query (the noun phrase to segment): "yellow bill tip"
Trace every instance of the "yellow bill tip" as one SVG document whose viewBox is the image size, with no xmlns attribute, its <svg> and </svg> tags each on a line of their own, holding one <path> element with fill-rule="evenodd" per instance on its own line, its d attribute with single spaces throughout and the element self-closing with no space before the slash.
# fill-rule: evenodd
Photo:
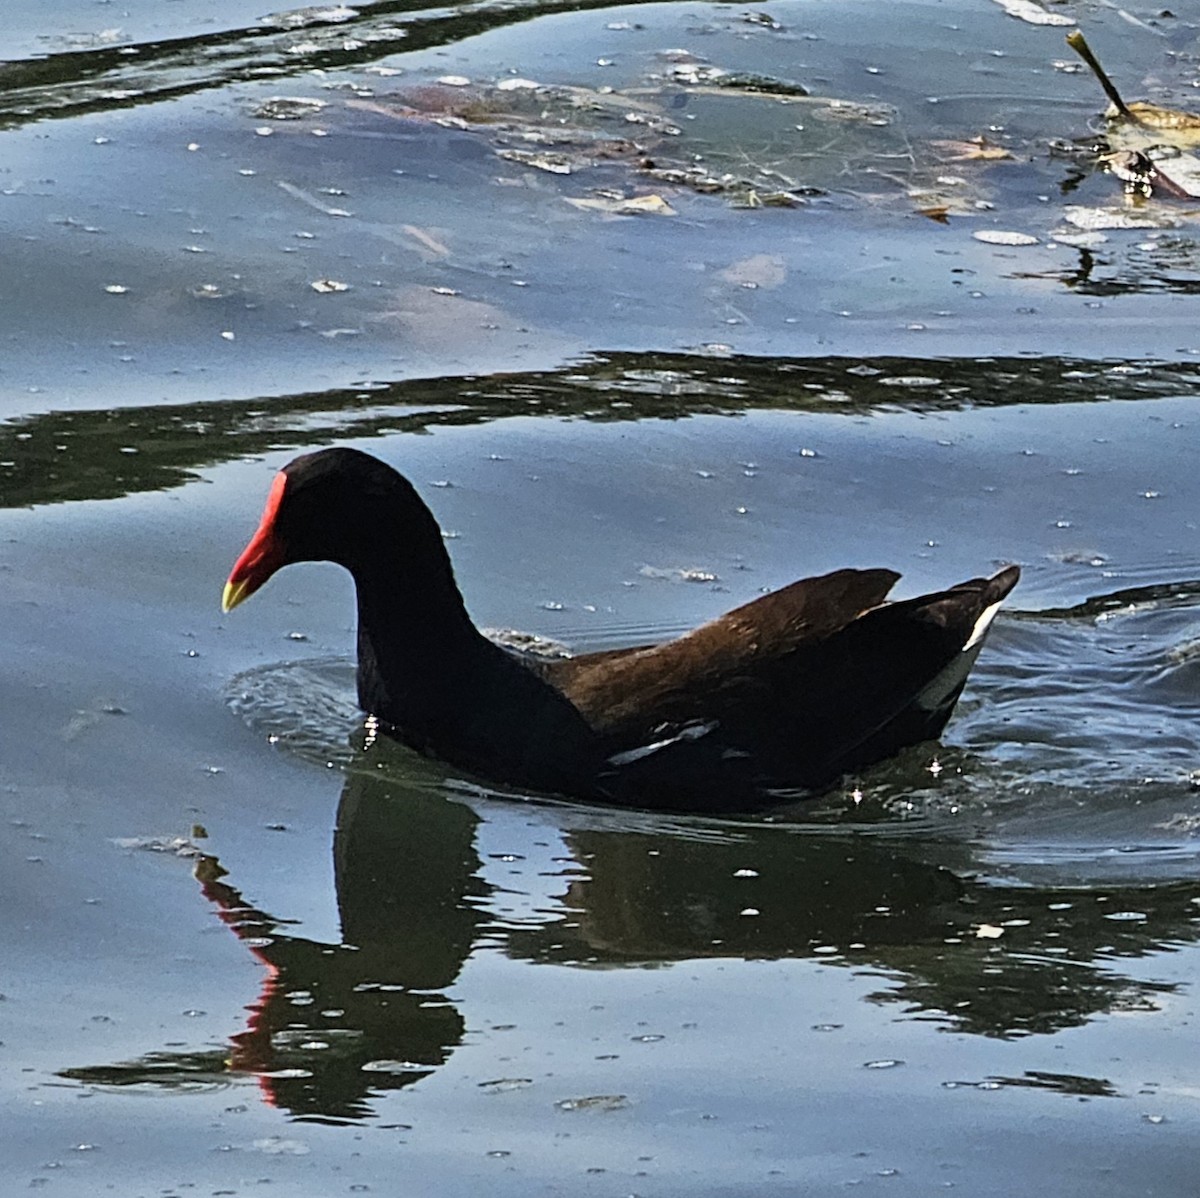
<svg viewBox="0 0 1200 1198">
<path fill-rule="evenodd" d="M 222 612 L 227 613 L 237 606 L 247 598 L 251 590 L 248 578 L 236 582 L 231 580 L 226 583 L 222 594 Z"/>
</svg>

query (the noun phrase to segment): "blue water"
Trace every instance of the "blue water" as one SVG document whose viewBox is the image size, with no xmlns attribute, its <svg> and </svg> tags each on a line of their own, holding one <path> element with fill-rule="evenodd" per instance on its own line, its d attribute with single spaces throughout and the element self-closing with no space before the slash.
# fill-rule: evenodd
<svg viewBox="0 0 1200 1198">
<path fill-rule="evenodd" d="M 0 807 L 0 1116 L 8 1184 L 66 1195 L 288 1192 L 462 1194 L 841 1194 L 848 1185 L 911 1192 L 1191 1195 L 1198 1093 L 1190 1046 L 1200 956 L 1197 534 L 1195 244 L 1181 205 L 1127 202 L 1093 155 L 1103 99 L 1051 26 L 1033 26 L 989 5 L 783 0 L 759 11 L 695 4 L 583 8 L 366 4 L 261 20 L 242 3 L 9 4 L 0 91 L 0 338 Z M 405 470 L 436 513 L 475 619 L 584 650 L 669 636 L 792 578 L 844 565 L 894 567 L 907 595 L 1017 561 L 1024 575 L 945 737 L 805 802 L 751 821 L 600 811 L 495 789 L 365 737 L 353 703 L 351 587 L 333 566 L 290 569 L 227 618 L 218 595 L 277 468 L 303 448 L 354 442 Z M 1127 95 L 1187 107 L 1197 11 L 1087 9 L 1089 39 Z M 1078 209 L 1145 218 L 1079 241 Z M 983 134 L 1013 157 L 973 159 L 960 144 Z M 667 203 L 675 215 L 613 211 L 639 196 Z M 1037 238 L 1022 247 L 977 240 L 988 228 Z M 568 174 L 520 157 L 558 153 Z"/>
</svg>

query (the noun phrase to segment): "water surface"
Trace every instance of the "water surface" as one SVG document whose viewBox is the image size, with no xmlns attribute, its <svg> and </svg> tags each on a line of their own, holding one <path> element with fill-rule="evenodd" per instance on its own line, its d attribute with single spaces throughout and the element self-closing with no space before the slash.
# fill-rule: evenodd
<svg viewBox="0 0 1200 1198">
<path fill-rule="evenodd" d="M 756 13 L 718 5 L 355 5 L 271 16 L 213 3 L 15 5 L 0 83 L 0 223 L 7 251 L 0 300 L 0 557 L 2 634 L 0 1156 L 13 1186 L 63 1194 L 390 1193 L 400 1175 L 415 1193 L 734 1194 L 1049 1190 L 1057 1195 L 1192 1194 L 1199 1086 L 1190 1051 L 1198 969 L 1200 550 L 1197 543 L 1195 246 L 1185 209 L 1157 199 L 1135 210 L 1152 223 L 1080 239 L 1070 208 L 1132 211 L 1093 154 L 1102 100 L 1092 79 L 1068 69 L 1061 29 L 1009 18 L 998 4 L 781 2 Z M 795 577 L 844 565 L 894 567 L 908 595 L 1017 561 L 1024 575 L 944 739 L 761 818 L 716 820 L 600 810 L 487 787 L 366 735 L 353 705 L 350 583 L 330 566 L 286 570 L 247 606 L 221 617 L 219 587 L 255 522 L 272 473 L 296 451 L 354 443 L 404 469 L 435 511 L 477 621 L 542 634 L 578 651 L 668 636 Z M 1198 13 L 1082 5 L 1075 14 L 1127 94 L 1188 107 Z M 982 134 L 1012 158 L 963 158 L 962 142 Z M 1037 238 L 1023 247 L 977 241 L 990 228 Z M 675 215 L 604 208 L 657 196 Z M 729 90 L 707 66 L 754 84 Z"/>
</svg>

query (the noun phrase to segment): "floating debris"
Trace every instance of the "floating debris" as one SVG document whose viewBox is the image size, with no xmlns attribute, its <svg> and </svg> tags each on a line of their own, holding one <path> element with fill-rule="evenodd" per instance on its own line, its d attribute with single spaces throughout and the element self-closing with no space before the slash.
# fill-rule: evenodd
<svg viewBox="0 0 1200 1198">
<path fill-rule="evenodd" d="M 646 578 L 688 582 L 711 583 L 719 581 L 719 575 L 712 571 L 699 568 L 663 568 L 644 565 L 638 571 L 639 575 Z"/>
<path fill-rule="evenodd" d="M 739 180 L 730 174 L 714 175 L 701 165 L 686 167 L 663 167 L 651 166 L 644 169 L 644 173 L 657 181 L 677 186 L 685 187 L 702 194 L 713 194 L 727 192 L 740 184 Z"/>
<path fill-rule="evenodd" d="M 1200 159 L 1187 151 L 1200 146 L 1200 114 L 1165 107 L 1142 101 L 1125 102 L 1079 30 L 1074 30 L 1065 40 L 1090 67 L 1110 101 L 1106 115 L 1109 153 L 1101 157 L 1108 169 L 1125 183 L 1127 191 L 1148 197 L 1156 185 L 1178 198 L 1200 199 Z"/>
<path fill-rule="evenodd" d="M 1008 15 L 1034 25 L 1049 26 L 1068 26 L 1075 23 L 1074 18 L 1063 14 L 1049 12 L 1044 8 L 1030 0 L 993 0 L 1003 8 Z"/>
<path fill-rule="evenodd" d="M 253 112 L 257 118 L 281 121 L 299 120 L 319 113 L 328 106 L 328 102 L 320 99 L 301 97 L 272 97 L 265 101 Z"/>
<path fill-rule="evenodd" d="M 990 161 L 1012 159 L 1013 155 L 1011 151 L 990 141 L 984 135 L 979 135 L 974 138 L 964 140 L 944 139 L 931 142 L 934 147 L 945 153 L 949 161 Z"/>
<path fill-rule="evenodd" d="M 1177 222 L 1170 213 L 1163 211 L 1151 211 L 1144 208 L 1136 211 L 1113 207 L 1107 208 L 1069 205 L 1064 208 L 1063 215 L 1067 221 L 1079 228 L 1089 231 L 1112 229 L 1161 228 L 1173 228 Z"/>
<path fill-rule="evenodd" d="M 375 1059 L 363 1063 L 360 1067 L 360 1072 L 371 1073 L 404 1074 L 415 1072 L 426 1073 L 430 1072 L 431 1067 L 427 1064 L 397 1059 Z"/>
<path fill-rule="evenodd" d="M 1038 238 L 1031 235 L 1013 231 L 995 230 L 977 230 L 971 235 L 974 239 L 984 243 L 1012 247 L 1024 247 L 1038 244 Z"/>
<path fill-rule="evenodd" d="M 496 152 L 498 157 L 553 174 L 566 175 L 572 174 L 575 168 L 568 156 L 558 153 L 538 152 L 515 149 L 498 149 Z"/>
<path fill-rule="evenodd" d="M 270 14 L 259 19 L 259 24 L 282 29 L 298 29 L 315 25 L 344 23 L 355 19 L 360 15 L 358 10 L 345 5 L 333 5 L 331 6 L 313 6 Z"/>
<path fill-rule="evenodd" d="M 629 197 L 605 197 L 589 198 L 565 197 L 567 203 L 578 208 L 597 211 L 614 216 L 633 216 L 648 215 L 671 216 L 677 215 L 676 210 L 665 200 L 660 195 L 652 195 Z"/>
<path fill-rule="evenodd" d="M 310 1153 L 310 1147 L 301 1141 L 279 1136 L 271 1136 L 254 1140 L 251 1145 L 254 1150 L 271 1155 L 306 1155 Z"/>
<path fill-rule="evenodd" d="M 748 187 L 740 191 L 732 203 L 733 207 L 754 209 L 766 207 L 775 207 L 790 208 L 800 206 L 804 201 L 799 197 L 784 191 L 763 191 L 753 187 Z"/>
<path fill-rule="evenodd" d="M 614 1111 L 626 1108 L 629 1104 L 627 1096 L 622 1094 L 596 1095 L 577 1098 L 560 1100 L 554 1104 L 557 1110 L 567 1112 L 594 1111 Z"/>
<path fill-rule="evenodd" d="M 130 837 L 113 838 L 113 842 L 118 848 L 166 854 L 184 858 L 197 858 L 205 855 L 204 850 L 195 844 L 192 838 L 180 836 L 136 836 Z"/>
</svg>

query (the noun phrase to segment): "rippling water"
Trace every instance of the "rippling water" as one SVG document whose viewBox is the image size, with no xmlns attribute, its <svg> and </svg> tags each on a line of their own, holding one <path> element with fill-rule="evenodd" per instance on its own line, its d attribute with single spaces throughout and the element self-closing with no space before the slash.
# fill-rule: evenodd
<svg viewBox="0 0 1200 1198">
<path fill-rule="evenodd" d="M 999 618 L 943 744 L 918 747 L 834 788 L 833 793 L 773 816 L 815 827 L 852 826 L 868 834 L 895 835 L 895 818 L 919 822 L 921 835 L 986 839 L 990 860 L 1069 873 L 1186 876 L 1195 869 L 1200 839 L 1200 585 L 1178 584 L 1096 598 L 1076 608 Z M 435 782 L 443 771 L 403 749 L 364 750 L 351 661 L 335 658 L 268 665 L 238 676 L 231 685 L 230 706 L 260 734 L 303 759 L 407 782 L 415 772 Z"/>
<path fill-rule="evenodd" d="M 236 0 L 12 1 L 0 71 L 0 225 L 6 252 L 0 299 L 0 960 L 0 1156 L 11 1185 L 63 1193 L 389 1192 L 675 1196 L 888 1193 L 1192 1198 L 1199 1095 L 1192 1049 L 1200 958 L 1198 686 L 1197 247 L 1186 202 L 1127 198 L 1096 152 L 1104 97 L 1070 59 L 1059 28 L 961 0 L 776 0 L 762 12 L 691 2 L 613 6 L 473 0 L 434 10 L 395 0 L 261 13 Z M 354 704 L 348 583 L 329 568 L 288 570 L 229 620 L 217 614 L 221 580 L 254 524 L 272 472 L 300 450 L 351 440 L 409 473 L 443 527 L 470 607 L 484 624 L 531 629 L 580 651 L 672 635 L 794 577 L 846 565 L 896 567 L 907 595 L 1017 560 L 1024 574 L 944 738 L 760 818 L 707 819 L 592 808 L 489 788 L 364 733 Z M 1192 109 L 1200 22 L 1192 6 L 1091 5 L 1073 10 L 1125 94 Z"/>
</svg>

